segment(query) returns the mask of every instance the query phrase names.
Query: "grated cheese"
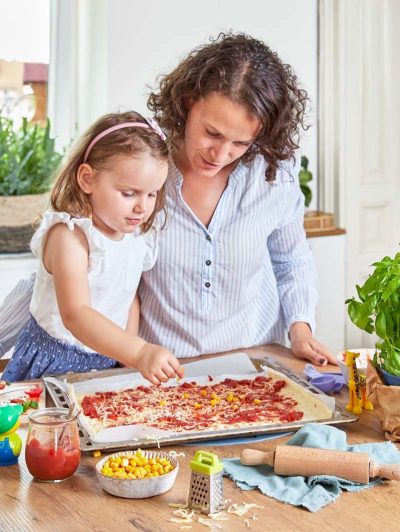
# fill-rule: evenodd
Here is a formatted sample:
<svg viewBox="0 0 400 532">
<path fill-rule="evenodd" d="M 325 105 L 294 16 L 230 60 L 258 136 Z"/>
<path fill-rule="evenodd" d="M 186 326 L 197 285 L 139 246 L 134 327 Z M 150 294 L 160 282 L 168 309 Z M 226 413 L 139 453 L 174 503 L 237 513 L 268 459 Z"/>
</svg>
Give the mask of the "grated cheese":
<svg viewBox="0 0 400 532">
<path fill-rule="evenodd" d="M 149 434 L 145 436 L 145 439 L 151 441 L 155 441 L 157 445 L 158 449 L 160 449 L 160 442 L 163 438 L 164 437 L 157 435 L 153 434 Z"/>
<path fill-rule="evenodd" d="M 188 519 L 192 519 L 195 513 L 194 510 L 190 511 L 190 509 L 186 508 L 181 508 L 179 509 L 174 511 L 173 513 L 174 515 L 178 515 L 179 517 Z"/>
<path fill-rule="evenodd" d="M 177 452 L 173 450 L 169 452 L 170 456 L 174 458 L 183 457 L 185 457 L 185 453 L 181 452 Z"/>
<path fill-rule="evenodd" d="M 234 503 L 236 504 L 232 504 L 227 510 L 227 513 L 235 514 L 236 515 L 240 517 L 241 517 L 247 513 L 250 508 L 265 508 L 263 507 L 253 503 L 248 504 L 246 503 Z"/>
<path fill-rule="evenodd" d="M 187 508 L 187 503 L 168 503 L 169 508 L 170 507 L 177 508 Z"/>
<path fill-rule="evenodd" d="M 229 520 L 229 518 L 227 517 L 221 516 L 222 512 L 217 512 L 219 513 L 209 514 L 208 513 L 208 517 L 214 520 L 219 521 L 225 520 Z"/>
</svg>

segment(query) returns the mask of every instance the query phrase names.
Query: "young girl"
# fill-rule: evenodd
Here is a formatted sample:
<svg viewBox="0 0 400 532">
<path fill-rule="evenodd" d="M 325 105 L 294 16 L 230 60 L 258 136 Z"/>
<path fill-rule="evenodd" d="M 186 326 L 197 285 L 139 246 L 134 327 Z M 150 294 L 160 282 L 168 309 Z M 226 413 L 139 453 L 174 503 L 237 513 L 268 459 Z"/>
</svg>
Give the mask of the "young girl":
<svg viewBox="0 0 400 532">
<path fill-rule="evenodd" d="M 162 347 L 147 343 L 137 336 L 138 300 L 135 295 L 142 271 L 152 268 L 156 260 L 157 242 L 153 221 L 157 213 L 163 209 L 165 194 L 164 185 L 168 171 L 168 152 L 164 134 L 152 120 L 148 124 L 142 116 L 134 112 L 112 114 L 101 117 L 83 137 L 56 181 L 51 197 L 51 210 L 47 210 L 31 242 L 32 253 L 39 258 L 39 266 L 30 307 L 31 318 L 19 337 L 12 357 L 3 374 L 5 380 L 12 381 L 37 378 L 44 374 L 59 374 L 69 371 L 82 372 L 113 367 L 119 363 L 139 370 L 145 378 L 156 384 L 183 373 L 182 368 L 172 353 Z"/>
</svg>

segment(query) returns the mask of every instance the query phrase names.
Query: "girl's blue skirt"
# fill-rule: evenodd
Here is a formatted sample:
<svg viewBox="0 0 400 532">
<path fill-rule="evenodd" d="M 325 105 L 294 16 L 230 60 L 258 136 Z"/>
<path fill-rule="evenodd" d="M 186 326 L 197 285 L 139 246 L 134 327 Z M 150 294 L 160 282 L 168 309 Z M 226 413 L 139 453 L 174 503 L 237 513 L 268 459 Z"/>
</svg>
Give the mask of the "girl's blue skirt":
<svg viewBox="0 0 400 532">
<path fill-rule="evenodd" d="M 30 320 L 19 336 L 14 352 L 3 374 L 2 379 L 11 382 L 25 380 L 37 379 L 43 375 L 54 375 L 69 372 L 85 372 L 94 369 L 107 369 L 117 366 L 118 362 L 110 358 L 95 352 L 87 352 L 76 346 L 68 344 L 52 337 L 38 325 L 32 315 Z"/>
</svg>

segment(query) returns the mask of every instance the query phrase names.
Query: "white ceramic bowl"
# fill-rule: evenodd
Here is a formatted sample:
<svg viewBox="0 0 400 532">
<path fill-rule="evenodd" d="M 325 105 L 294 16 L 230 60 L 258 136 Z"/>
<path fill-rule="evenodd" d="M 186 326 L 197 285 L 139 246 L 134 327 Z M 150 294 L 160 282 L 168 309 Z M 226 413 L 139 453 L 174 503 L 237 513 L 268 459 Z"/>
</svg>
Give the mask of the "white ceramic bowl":
<svg viewBox="0 0 400 532">
<path fill-rule="evenodd" d="M 134 451 L 124 451 L 115 453 L 107 456 L 100 460 L 96 465 L 96 473 L 101 486 L 104 490 L 113 495 L 125 498 L 147 498 L 161 494 L 171 489 L 176 479 L 179 467 L 178 461 L 167 453 L 163 452 L 142 450 L 143 455 L 149 459 L 154 458 L 167 458 L 174 467 L 171 471 L 158 477 L 145 478 L 139 479 L 120 479 L 106 476 L 101 473 L 101 469 L 106 461 L 111 458 L 115 458 L 119 456 L 126 456 L 130 454 L 134 454 Z"/>
<path fill-rule="evenodd" d="M 360 355 L 356 360 L 356 365 L 358 369 L 360 374 L 366 375 L 367 367 L 368 360 L 372 360 L 376 349 L 372 348 L 361 348 L 359 349 L 348 349 L 347 351 L 355 352 L 356 353 L 360 353 Z M 341 370 L 343 374 L 347 381 L 349 380 L 349 369 L 345 363 L 345 351 L 341 351 L 341 352 L 337 354 L 337 360 Z"/>
</svg>

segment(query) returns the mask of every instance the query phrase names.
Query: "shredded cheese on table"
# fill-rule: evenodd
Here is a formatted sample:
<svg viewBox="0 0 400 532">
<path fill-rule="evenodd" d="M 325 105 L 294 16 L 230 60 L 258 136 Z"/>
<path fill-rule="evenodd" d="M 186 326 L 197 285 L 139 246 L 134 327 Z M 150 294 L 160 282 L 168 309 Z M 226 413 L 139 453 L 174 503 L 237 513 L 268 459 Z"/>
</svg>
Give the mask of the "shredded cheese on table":
<svg viewBox="0 0 400 532">
<path fill-rule="evenodd" d="M 181 452 L 177 452 L 173 450 L 172 449 L 169 453 L 171 457 L 176 458 L 181 457 L 185 457 L 185 453 Z"/>
<path fill-rule="evenodd" d="M 246 504 L 248 503 L 234 503 L 236 504 L 232 504 L 227 510 L 227 513 L 234 514 L 240 517 L 241 517 L 246 514 L 249 509 L 252 508 L 265 508 L 254 503 Z"/>
<path fill-rule="evenodd" d="M 242 518 L 251 508 L 265 508 L 254 503 L 235 503 L 230 505 L 226 510 L 211 514 L 207 514 L 207 517 L 202 517 L 200 510 L 190 508 L 187 503 L 167 503 L 172 508 L 177 508 L 173 512 L 174 517 L 172 517 L 169 521 L 177 524 L 184 525 L 178 528 L 185 529 L 192 528 L 192 524 L 198 523 L 206 527 L 222 529 L 222 526 L 215 521 L 229 521 L 229 513 Z M 256 513 L 250 518 L 244 519 L 243 523 L 248 528 L 250 528 L 250 519 L 257 520 Z M 228 499 L 224 501 L 226 505 L 232 500 Z M 196 514 L 199 514 L 196 520 Z"/>
</svg>

